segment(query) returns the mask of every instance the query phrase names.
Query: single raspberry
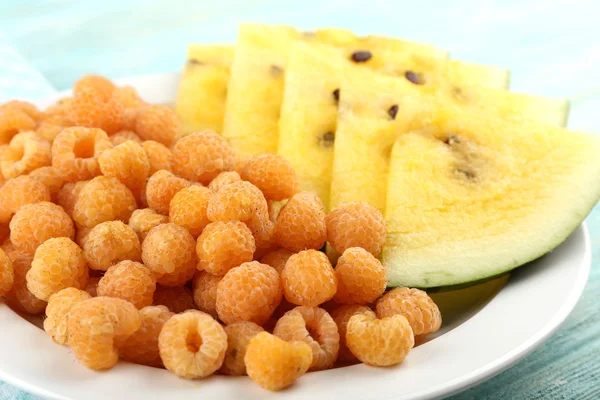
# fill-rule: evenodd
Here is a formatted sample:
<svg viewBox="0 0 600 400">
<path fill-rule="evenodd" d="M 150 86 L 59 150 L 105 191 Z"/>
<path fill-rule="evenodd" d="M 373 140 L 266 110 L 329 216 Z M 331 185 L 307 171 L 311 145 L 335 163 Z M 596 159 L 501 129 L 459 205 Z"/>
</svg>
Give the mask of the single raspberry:
<svg viewBox="0 0 600 400">
<path fill-rule="evenodd" d="M 142 106 L 145 104 L 134 87 L 126 85 L 128 86 L 116 87 L 112 93 L 112 96 L 118 99 L 122 103 L 125 108 L 137 108 Z"/>
<path fill-rule="evenodd" d="M 207 313 L 216 318 L 218 318 L 216 307 L 217 290 L 219 282 L 221 281 L 222 277 L 209 274 L 205 271 L 200 271 L 196 273 L 192 282 L 194 301 L 199 310 Z"/>
<path fill-rule="evenodd" d="M 106 133 L 100 129 L 92 128 L 74 127 L 72 128 L 66 128 L 57 135 L 52 144 L 52 166 L 58 170 L 63 178 L 67 181 L 73 182 L 91 179 L 101 174 L 100 168 L 97 159 L 101 153 L 113 147 Z"/>
<path fill-rule="evenodd" d="M 347 362 L 353 362 L 357 360 L 355 356 L 351 353 L 346 344 L 346 331 L 348 322 L 352 316 L 359 314 L 365 314 L 373 318 L 377 317 L 375 314 L 368 306 L 356 305 L 343 305 L 336 308 L 331 312 L 331 316 L 338 327 L 338 331 L 340 336 L 340 346 L 338 358 L 339 360 Z"/>
<path fill-rule="evenodd" d="M 159 336 L 159 347 L 161 359 L 168 370 L 178 376 L 189 379 L 202 378 L 210 375 L 220 368 L 223 362 L 227 348 L 227 336 L 222 326 L 208 314 L 196 310 L 192 310 L 172 317 L 164 324 Z"/>
<path fill-rule="evenodd" d="M 241 321 L 227 326 L 224 329 L 227 335 L 228 345 L 224 361 L 220 371 L 222 373 L 228 375 L 238 376 L 246 374 L 246 368 L 244 360 L 248 344 L 253 337 L 257 334 L 264 331 L 264 329 L 255 323 L 248 321 Z"/>
<path fill-rule="evenodd" d="M 219 221 L 208 224 L 198 239 L 196 247 L 196 252 L 198 259 L 198 270 L 204 270 L 215 275 L 225 275 L 230 269 L 238 266 L 245 262 L 252 261 L 255 245 L 254 239 L 250 230 L 244 223 L 237 221 L 231 221 L 227 222 Z"/>
<path fill-rule="evenodd" d="M 127 223 L 132 213 L 137 207 L 134 196 L 128 188 L 116 179 L 111 177 L 99 176 L 88 182 L 81 190 L 76 200 L 73 211 L 73 218 L 78 225 L 91 228 L 103 222 L 115 220 L 120 220 Z"/>
<path fill-rule="evenodd" d="M 49 166 L 45 166 L 32 171 L 28 176 L 35 178 L 46 186 L 50 192 L 51 198 L 54 203 L 58 203 L 58 195 L 62 187 L 63 187 L 64 181 L 56 168 Z"/>
<path fill-rule="evenodd" d="M 228 271 L 219 283 L 217 288 L 216 309 L 220 319 L 227 324 L 242 321 L 251 321 L 261 325 L 268 320 L 281 301 L 282 293 L 279 276 L 274 268 L 255 261 L 243 263 L 239 266 Z"/>
<path fill-rule="evenodd" d="M 139 109 L 136 119 L 135 128 L 135 132 L 144 140 L 153 140 L 163 144 L 168 147 L 173 145 L 180 130 L 180 123 L 175 111 L 168 107 L 163 105 L 147 105 Z"/>
<path fill-rule="evenodd" d="M 90 74 L 80 77 L 74 84 L 73 91 L 75 94 L 88 89 L 92 89 L 100 94 L 104 99 L 108 99 L 112 96 L 116 89 L 116 86 L 107 78 L 99 75 Z"/>
<path fill-rule="evenodd" d="M 353 247 L 345 250 L 339 259 L 335 269 L 338 285 L 337 291 L 334 297 L 335 301 L 340 304 L 368 304 L 372 303 L 380 297 L 384 292 L 387 285 L 387 277 L 386 270 L 378 259 L 370 253 L 362 248 L 357 247 Z"/>
<path fill-rule="evenodd" d="M 61 98 L 55 103 L 47 107 L 44 111 L 42 117 L 42 121 L 50 117 L 58 116 L 65 117 L 70 111 L 72 100 L 72 96 L 66 96 Z"/>
<path fill-rule="evenodd" d="M 85 288 L 85 291 L 92 297 L 97 297 L 98 295 L 97 290 L 99 282 L 102 277 L 98 276 L 94 277 L 90 277 L 87 284 Z"/>
<path fill-rule="evenodd" d="M 232 183 L 224 187 L 220 190 L 211 198 L 207 211 L 208 218 L 212 221 L 240 221 L 245 223 L 251 230 L 255 239 L 257 248 L 269 247 L 273 233 L 273 226 L 268 217 L 268 208 L 266 200 L 261 191 L 255 186 L 248 182 L 241 181 Z"/>
<path fill-rule="evenodd" d="M 340 339 L 337 326 L 331 316 L 323 309 L 315 307 L 311 307 L 299 306 L 286 313 L 278 320 L 273 334 L 286 341 L 301 341 L 306 343 L 312 348 L 312 362 L 310 368 L 313 371 L 326 369 L 333 365 L 337 358 L 339 349 Z"/>
<path fill-rule="evenodd" d="M 23 112 L 33 119 L 35 121 L 40 121 L 43 117 L 43 113 L 33 104 L 26 101 L 16 100 L 12 100 L 0 105 L 0 110 L 18 110 Z"/>
<path fill-rule="evenodd" d="M 23 206 L 29 204 L 50 201 L 51 197 L 48 188 L 42 183 L 36 179 L 29 176 L 21 176 L 7 181 L 0 188 L 0 223 L 5 223 L 9 222 L 13 214 Z"/>
<path fill-rule="evenodd" d="M 138 236 L 132 228 L 120 221 L 108 221 L 97 225 L 89 232 L 85 241 L 83 256 L 91 269 L 101 271 L 106 271 L 112 266 L 124 260 L 141 261 L 141 247 Z"/>
<path fill-rule="evenodd" d="M 206 185 L 223 171 L 232 170 L 234 162 L 234 151 L 228 144 L 223 137 L 215 133 L 209 132 L 201 132 L 191 134 L 183 137 L 178 140 L 173 147 L 172 152 L 172 164 L 174 173 L 188 180 L 201 182 L 202 184 Z"/>
<path fill-rule="evenodd" d="M 8 144 L 17 133 L 34 130 L 36 126 L 36 120 L 22 110 L 14 107 L 0 107 L 0 144 Z"/>
<path fill-rule="evenodd" d="M 46 302 L 39 299 L 32 294 L 27 287 L 26 275 L 31 267 L 33 256 L 24 253 L 15 248 L 8 239 L 2 246 L 2 248 L 6 254 L 11 260 L 14 272 L 14 283 L 10 292 L 6 294 L 5 299 L 6 304 L 14 310 L 21 313 L 35 315 L 43 313 L 46 307 Z"/>
<path fill-rule="evenodd" d="M 75 89 L 68 117 L 76 126 L 101 129 L 109 134 L 113 134 L 123 129 L 125 108 L 119 99 L 113 96 L 108 97 L 102 91 L 95 87 L 89 86 L 83 86 Z"/>
<path fill-rule="evenodd" d="M 311 307 L 315 307 L 331 299 L 335 295 L 337 288 L 337 279 L 334 270 L 325 254 L 316 250 L 306 250 L 290 256 L 281 274 L 282 283 L 286 299 L 292 303 Z"/>
<path fill-rule="evenodd" d="M 85 291 L 70 287 L 62 290 L 50 297 L 46 310 L 46 318 L 43 324 L 44 329 L 55 342 L 61 345 L 67 345 L 67 316 L 69 312 L 74 305 L 91 298 L 90 294 Z"/>
<path fill-rule="evenodd" d="M 138 310 L 130 303 L 121 299 L 106 297 L 96 297 L 76 304 L 72 307 L 67 320 L 68 344 L 79 361 L 85 366 L 91 369 L 99 370 L 112 368 L 117 362 L 119 358 L 118 346 L 122 344 L 141 327 L 141 320 Z"/>
<path fill-rule="evenodd" d="M 174 195 L 170 202 L 169 211 L 169 221 L 187 229 L 194 238 L 197 238 L 211 221 L 207 218 L 207 209 L 210 198 L 213 196 L 213 192 L 207 188 L 199 186 L 191 186 L 181 190 Z"/>
<path fill-rule="evenodd" d="M 174 313 L 178 314 L 191 309 L 197 309 L 191 289 L 185 286 L 167 286 L 157 285 L 156 291 L 154 293 L 154 305 L 161 305 L 166 307 Z"/>
<path fill-rule="evenodd" d="M 317 195 L 311 192 L 300 192 L 292 197 L 286 205 L 280 211 L 275 227 L 275 240 L 278 245 L 295 252 L 307 249 L 321 249 L 327 240 L 327 234 L 325 220 L 326 216 L 322 202 Z"/>
<path fill-rule="evenodd" d="M 170 203 L 175 194 L 181 190 L 191 186 L 191 182 L 176 176 L 170 172 L 165 170 L 159 170 L 152 175 L 149 179 L 146 188 L 146 195 L 148 206 L 163 215 L 168 215 L 169 211 Z"/>
<path fill-rule="evenodd" d="M 139 311 L 141 322 L 140 328 L 125 340 L 123 344 L 119 346 L 121 356 L 127 361 L 143 365 L 160 368 L 163 364 L 159 354 L 158 337 L 164 325 L 174 314 L 163 306 L 149 306 L 143 308 Z"/>
<path fill-rule="evenodd" d="M 38 124 L 35 131 L 40 137 L 46 140 L 51 143 L 55 140 L 56 136 L 64 129 L 71 126 L 69 119 L 63 115 L 49 115 L 40 122 Z"/>
<path fill-rule="evenodd" d="M 270 252 L 264 255 L 260 260 L 261 263 L 269 265 L 276 269 L 280 276 L 285 265 L 288 260 L 294 253 L 288 250 L 281 248 L 282 249 L 277 249 Z"/>
<path fill-rule="evenodd" d="M 276 391 L 281 390 L 289 386 L 307 371 L 312 361 L 312 352 L 309 345 L 301 341 L 295 341 L 289 342 L 282 340 L 275 336 L 266 332 L 262 332 L 255 335 L 248 344 L 244 359 L 248 376 L 262 387 L 269 390 Z"/>
<path fill-rule="evenodd" d="M 266 153 L 254 156 L 246 165 L 241 174 L 242 179 L 250 182 L 259 188 L 264 194 L 267 199 L 276 200 L 282 200 L 290 198 L 299 191 L 299 181 L 295 173 L 291 164 L 284 158 L 277 154 Z"/>
<path fill-rule="evenodd" d="M 72 216 L 75 203 L 79 194 L 85 185 L 89 181 L 80 181 L 75 183 L 69 182 L 65 183 L 62 187 L 58 193 L 57 198 L 57 204 L 61 206 L 69 216 Z"/>
<path fill-rule="evenodd" d="M 152 270 L 155 275 L 159 277 L 166 274 L 172 274 L 182 271 L 187 271 L 192 265 L 194 269 L 196 264 L 195 240 L 186 229 L 172 223 L 165 223 L 157 226 L 151 229 L 148 233 L 142 244 L 142 259 L 145 265 Z"/>
<path fill-rule="evenodd" d="M 127 130 L 122 130 L 111 136 L 109 138 L 113 146 L 117 146 L 129 140 L 142 144 L 142 140 L 135 132 Z"/>
<path fill-rule="evenodd" d="M 242 181 L 240 175 L 235 171 L 224 171 L 218 175 L 209 183 L 208 188 L 214 192 L 218 191 L 223 187 L 231 183 Z"/>
<path fill-rule="evenodd" d="M 0 296 L 5 296 L 13 287 L 15 276 L 14 270 L 11 259 L 8 256 L 4 251 L 5 250 L 0 249 Z"/>
<path fill-rule="evenodd" d="M 406 318 L 401 315 L 396 315 L 382 319 L 378 319 L 371 315 L 363 313 L 359 313 L 351 317 L 346 326 L 346 344 L 352 354 L 362 362 L 369 365 L 378 366 L 389 366 L 401 363 L 414 345 L 414 334 Z"/>
<path fill-rule="evenodd" d="M 74 239 L 75 233 L 75 229 L 71 219 L 60 206 L 48 202 L 37 203 L 25 205 L 18 210 L 13 217 L 10 223 L 11 239 L 12 244 L 20 250 L 28 254 L 33 255 L 36 249 L 48 239 L 62 237 Z"/>
<path fill-rule="evenodd" d="M 156 289 L 156 279 L 150 270 L 142 264 L 138 262 L 128 260 L 124 260 L 110 267 L 100 281 L 97 288 L 98 296 L 116 297 L 130 302 L 139 309 L 152 305 L 153 301 L 153 296 Z"/>
<path fill-rule="evenodd" d="M 353 247 L 362 247 L 376 257 L 380 254 L 385 241 L 386 233 L 386 227 L 384 219 L 380 211 L 368 203 L 353 202 L 341 205 L 329 214 L 326 219 L 327 229 L 327 240 L 339 253 L 343 253 L 347 249 Z"/>
<path fill-rule="evenodd" d="M 134 193 L 138 192 L 143 186 L 148 178 L 150 167 L 148 159 L 144 150 L 141 145 L 133 141 L 126 141 L 126 142 L 105 151 L 98 157 L 98 161 L 102 175 L 107 176 L 114 177 L 124 184 Z"/>
<path fill-rule="evenodd" d="M 142 145 L 147 155 L 150 165 L 150 170 L 149 174 L 152 175 L 157 171 L 162 170 L 171 171 L 172 167 L 171 161 L 172 157 L 171 150 L 164 145 L 158 142 L 151 140 L 145 140 Z"/>
<path fill-rule="evenodd" d="M 437 331 L 442 326 L 442 317 L 438 307 L 432 299 L 423 290 L 400 287 L 390 291 L 377 301 L 376 308 L 377 317 L 381 318 L 390 317 L 394 315 L 403 315 L 408 321 L 415 335 L 423 335 Z"/>
<path fill-rule="evenodd" d="M 26 276 L 28 289 L 40 300 L 48 301 L 51 295 L 57 293 L 65 288 L 72 287 L 79 289 L 85 288 L 89 275 L 88 268 L 83 257 L 82 250 L 70 238 L 63 237 L 49 239 L 39 246 L 35 252 L 31 267 Z"/>
<path fill-rule="evenodd" d="M 148 232 L 153 228 L 158 225 L 162 224 L 167 223 L 169 219 L 167 216 L 160 214 L 153 210 L 149 208 L 139 209 L 134 211 L 131 216 L 129 222 L 129 226 L 135 231 L 139 238 L 141 243 L 144 240 Z"/>
<path fill-rule="evenodd" d="M 10 179 L 22 175 L 27 174 L 39 168 L 51 165 L 51 150 L 50 143 L 33 132 L 24 132 L 16 135 L 12 138 L 8 146 L 0 155 L 0 168 L 5 179 Z"/>
</svg>

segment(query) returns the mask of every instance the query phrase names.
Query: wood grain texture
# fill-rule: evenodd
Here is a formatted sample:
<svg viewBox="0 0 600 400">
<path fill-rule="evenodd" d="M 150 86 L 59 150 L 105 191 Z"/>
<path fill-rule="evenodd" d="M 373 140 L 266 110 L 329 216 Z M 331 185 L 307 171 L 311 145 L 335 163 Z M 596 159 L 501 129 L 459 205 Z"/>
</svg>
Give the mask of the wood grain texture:
<svg viewBox="0 0 600 400">
<path fill-rule="evenodd" d="M 456 0 L 450 9 L 433 0 L 407 3 L 384 0 L 305 0 L 301 2 L 280 0 L 211 0 L 189 1 L 152 0 L 116 0 L 90 1 L 45 0 L 0 1 L 0 32 L 59 89 L 68 88 L 81 74 L 93 72 L 116 78 L 147 73 L 178 71 L 184 62 L 185 48 L 189 42 L 231 42 L 235 40 L 237 23 L 244 21 L 292 24 L 304 29 L 326 26 L 346 27 L 362 34 L 377 33 L 433 43 L 450 50 L 454 58 L 500 65 L 513 71 L 511 89 L 540 95 L 566 97 L 573 100 L 569 127 L 600 133 L 600 53 L 598 15 L 600 7 L 595 0 L 560 1 L 516 0 L 501 1 Z M 563 327 L 549 340 L 518 364 L 474 388 L 453 396 L 453 400 L 484 399 L 600 399 L 600 252 L 600 206 L 587 218 L 594 250 L 592 273 L 583 297 Z M 0 383 L 0 399 L 31 399 L 35 398 L 7 385 Z"/>
</svg>

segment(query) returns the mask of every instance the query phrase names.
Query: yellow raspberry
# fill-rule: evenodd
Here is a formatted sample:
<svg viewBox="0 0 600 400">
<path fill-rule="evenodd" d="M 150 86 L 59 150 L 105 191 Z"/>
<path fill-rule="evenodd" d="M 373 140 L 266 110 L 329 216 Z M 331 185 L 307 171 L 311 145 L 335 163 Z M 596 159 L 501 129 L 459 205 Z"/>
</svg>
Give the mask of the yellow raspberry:
<svg viewBox="0 0 600 400">
<path fill-rule="evenodd" d="M 157 225 L 149 231 L 142 245 L 142 259 L 145 265 L 159 277 L 163 275 L 175 273 L 178 271 L 187 270 L 191 264 L 195 269 L 196 260 L 195 247 L 195 241 L 186 229 L 172 223 Z"/>
<path fill-rule="evenodd" d="M 252 260 L 255 249 L 255 243 L 251 232 L 244 223 L 237 221 L 231 221 L 227 222 L 219 221 L 208 224 L 198 239 L 196 247 L 196 252 L 198 259 L 198 269 L 206 271 L 214 275 L 225 275 L 230 269 Z"/>
<path fill-rule="evenodd" d="M 113 147 L 106 133 L 100 129 L 92 128 L 74 127 L 72 128 L 66 128 L 57 135 L 52 144 L 52 166 L 56 168 L 64 179 L 70 182 L 74 182 L 91 179 L 101 174 L 97 158 L 106 150 Z"/>
<path fill-rule="evenodd" d="M 347 362 L 353 362 L 358 359 L 351 353 L 346 344 L 346 334 L 348 322 L 352 316 L 359 314 L 364 314 L 374 318 L 376 317 L 375 313 L 367 306 L 357 305 L 342 305 L 332 310 L 331 315 L 338 328 L 338 330 L 340 337 L 340 346 L 338 358 L 339 360 Z"/>
<path fill-rule="evenodd" d="M 81 191 L 85 185 L 89 181 L 80 181 L 75 183 L 69 182 L 65 183 L 58 193 L 56 203 L 62 207 L 68 215 L 72 217 L 74 206 L 78 196 Z"/>
<path fill-rule="evenodd" d="M 171 150 L 164 145 L 158 142 L 151 140 L 147 140 L 143 142 L 142 146 L 146 153 L 150 164 L 150 170 L 149 174 L 152 175 L 156 172 L 160 170 L 164 170 L 171 171 L 172 167 L 171 161 L 172 157 Z"/>
<path fill-rule="evenodd" d="M 244 360 L 248 344 L 253 337 L 257 334 L 264 331 L 264 329 L 255 323 L 248 321 L 242 321 L 226 326 L 224 329 L 227 335 L 228 345 L 224 361 L 222 366 L 220 372 L 226 375 L 238 376 L 246 374 L 246 368 Z"/>
<path fill-rule="evenodd" d="M 381 318 L 390 317 L 394 315 L 403 315 L 408 321 L 415 335 L 423 335 L 438 331 L 442 324 L 442 317 L 438 307 L 432 299 L 423 290 L 400 287 L 390 291 L 377 301 L 376 308 L 377 317 Z"/>
<path fill-rule="evenodd" d="M 222 326 L 208 314 L 196 310 L 192 310 L 172 317 L 164 324 L 159 336 L 159 347 L 161 359 L 168 370 L 178 376 L 189 379 L 203 378 L 212 374 L 221 367 L 227 348 L 227 336 Z"/>
<path fill-rule="evenodd" d="M 310 346 L 312 350 L 312 362 L 310 368 L 311 371 L 327 369 L 332 366 L 338 357 L 340 339 L 337 326 L 329 314 L 323 309 L 315 307 L 309 307 L 299 306 L 284 314 L 278 321 L 273 334 L 286 341 L 300 341 L 304 342 Z"/>
<path fill-rule="evenodd" d="M 360 313 L 351 317 L 346 326 L 346 343 L 352 354 L 365 364 L 376 366 L 389 366 L 401 363 L 414 345 L 414 337 L 413 332 L 407 320 L 404 316 L 400 315 L 378 319 L 368 314 Z"/>
<path fill-rule="evenodd" d="M 125 108 L 123 115 L 123 119 L 122 124 L 121 131 L 130 131 L 135 132 L 136 122 L 137 117 L 139 112 L 139 108 Z"/>
<path fill-rule="evenodd" d="M 76 200 L 73 211 L 73 218 L 78 226 L 91 228 L 103 222 L 115 220 L 119 220 L 127 223 L 132 213 L 137 207 L 134 196 L 128 188 L 116 179 L 111 177 L 99 176 L 88 182 L 81 190 Z"/>
<path fill-rule="evenodd" d="M 327 257 L 324 253 L 314 250 L 306 250 L 290 256 L 281 274 L 282 283 L 286 299 L 294 304 L 315 307 L 331 299 L 335 295 L 337 288 L 337 279 L 333 268 Z"/>
<path fill-rule="evenodd" d="M 27 174 L 39 168 L 51 165 L 51 150 L 50 143 L 33 132 L 24 132 L 16 135 L 12 138 L 9 144 L 0 155 L 0 168 L 5 179 L 10 179 L 22 175 Z"/>
<path fill-rule="evenodd" d="M 65 237 L 70 239 L 74 239 L 75 231 L 73 223 L 71 219 L 60 206 L 54 204 L 49 202 L 40 202 L 25 205 L 16 212 L 10 223 L 11 237 L 12 244 L 20 250 L 29 254 L 33 254 L 40 245 L 50 238 Z"/>
<path fill-rule="evenodd" d="M 216 307 L 219 318 L 227 324 L 242 321 L 251 321 L 261 325 L 269 319 L 281 301 L 282 295 L 280 280 L 276 270 L 267 265 L 253 261 L 244 263 L 239 266 L 228 271 L 218 284 L 217 290 Z"/>
<path fill-rule="evenodd" d="M 154 293 L 154 305 L 159 306 L 159 305 L 164 306 L 174 313 L 178 314 L 191 309 L 197 309 L 196 304 L 195 304 L 192 291 L 187 286 L 167 286 L 157 285 L 156 290 Z"/>
<path fill-rule="evenodd" d="M 261 263 L 269 265 L 277 270 L 277 272 L 281 275 L 284 267 L 288 260 L 294 253 L 285 249 L 281 248 L 269 252 L 263 256 L 260 260 Z"/>
<path fill-rule="evenodd" d="M 181 190 L 174 195 L 170 202 L 169 213 L 169 221 L 187 229 L 194 238 L 198 237 L 210 222 L 207 216 L 207 209 L 210 198 L 213 196 L 213 192 L 207 188 L 199 186 L 191 186 Z"/>
<path fill-rule="evenodd" d="M 376 257 L 380 254 L 385 241 L 386 233 L 386 228 L 384 219 L 380 211 L 371 205 L 366 203 L 355 202 L 343 204 L 329 214 L 326 219 L 327 227 L 327 240 L 337 252 L 342 253 L 347 249 L 353 247 L 361 247 L 372 254 Z"/>
<path fill-rule="evenodd" d="M 67 316 L 69 312 L 74 305 L 91 298 L 90 294 L 85 291 L 70 287 L 62 290 L 50 297 L 46 310 L 46 318 L 43 324 L 44 329 L 54 342 L 63 345 L 67 345 Z"/>
<path fill-rule="evenodd" d="M 135 122 L 135 132 L 144 140 L 153 140 L 163 144 L 168 147 L 172 146 L 180 129 L 180 123 L 176 114 L 171 108 L 163 105 L 147 105 L 139 109 Z"/>
<path fill-rule="evenodd" d="M 124 360 L 138 364 L 159 368 L 163 366 L 159 353 L 158 338 L 163 326 L 174 314 L 163 306 L 149 306 L 143 308 L 139 311 L 141 322 L 140 328 L 125 340 L 123 344 L 119 346 L 120 353 Z"/>
<path fill-rule="evenodd" d="M 11 259 L 8 256 L 4 251 L 5 250 L 0 249 L 0 296 L 4 296 L 12 290 L 15 279 L 15 275 L 14 270 Z"/>
<path fill-rule="evenodd" d="M 8 223 L 15 212 L 25 205 L 40 202 L 47 202 L 51 200 L 50 192 L 46 186 L 36 179 L 29 176 L 21 176 L 7 181 L 0 188 L 0 223 Z"/>
<path fill-rule="evenodd" d="M 141 246 L 137 234 L 127 225 L 120 221 L 108 221 L 97 225 L 89 232 L 85 242 L 83 256 L 91 269 L 101 271 L 106 271 L 112 266 L 124 260 L 141 261 Z"/>
<path fill-rule="evenodd" d="M 172 165 L 174 173 L 182 177 L 191 181 L 196 181 L 206 185 L 223 171 L 232 170 L 234 161 L 234 151 L 228 144 L 223 137 L 215 133 L 209 132 L 201 132 L 191 134 L 183 137 L 178 140 L 173 147 L 172 152 Z"/>
<path fill-rule="evenodd" d="M 107 92 L 91 85 L 81 85 L 75 88 L 68 116 L 74 125 L 84 127 L 101 129 L 105 131 L 109 134 L 113 134 L 123 129 L 125 116 L 125 108 L 118 98 L 108 95 Z"/>
<path fill-rule="evenodd" d="M 18 312 L 28 314 L 35 315 L 43 313 L 46 307 L 46 302 L 35 297 L 27 287 L 26 273 L 30 270 L 33 257 L 32 255 L 28 255 L 16 249 L 8 239 L 2 246 L 2 248 L 6 254 L 11 260 L 14 272 L 14 283 L 10 292 L 5 295 L 5 301 L 7 305 Z"/>
<path fill-rule="evenodd" d="M 231 183 L 242 181 L 240 175 L 235 171 L 224 171 L 218 175 L 209 183 L 208 188 L 214 192 L 218 192 L 221 188 Z"/>
<path fill-rule="evenodd" d="M 325 213 L 323 205 L 321 201 L 317 195 L 311 192 L 300 192 L 292 197 L 286 205 L 281 210 L 278 216 L 275 228 L 275 240 L 278 245 L 292 251 L 296 252 L 307 249 L 321 249 L 327 240 L 327 234 L 325 220 Z"/>
<path fill-rule="evenodd" d="M 10 107 L 4 107 L 0 107 L 0 144 L 7 144 L 17 133 L 34 130 L 36 126 L 36 120 L 21 109 Z"/>
<path fill-rule="evenodd" d="M 334 300 L 340 304 L 368 304 L 372 303 L 380 297 L 384 292 L 387 285 L 387 276 L 386 271 L 380 261 L 367 251 L 358 247 L 353 247 L 345 250 L 339 259 L 335 268 L 335 272 L 338 283 L 337 291 Z"/>
<path fill-rule="evenodd" d="M 63 187 L 64 181 L 56 168 L 49 166 L 45 166 L 32 171 L 28 176 L 35 178 L 47 187 L 49 191 L 51 196 L 52 202 L 58 203 L 58 195 L 62 187 Z"/>
<path fill-rule="evenodd" d="M 258 155 L 251 158 L 242 171 L 241 175 L 242 179 L 250 182 L 259 188 L 264 194 L 267 199 L 274 200 L 282 200 L 290 198 L 299 191 L 299 181 L 290 163 L 280 155 L 267 153 Z"/>
<path fill-rule="evenodd" d="M 72 307 L 67 319 L 68 344 L 79 361 L 85 366 L 91 369 L 100 370 L 112 368 L 117 362 L 119 358 L 118 346 L 123 343 L 140 328 L 141 320 L 138 310 L 129 302 L 117 298 L 103 297 L 96 297 L 81 302 Z"/>
<path fill-rule="evenodd" d="M 262 332 L 255 335 L 250 341 L 247 347 L 246 354 L 244 359 L 249 377 L 256 382 L 262 387 L 269 390 L 276 391 L 281 390 L 289 386 L 297 379 L 305 373 L 311 364 L 312 360 L 312 352 L 309 345 L 300 341 L 295 341 L 289 342 L 282 340 L 275 336 L 266 332 Z"/>
<path fill-rule="evenodd" d="M 169 211 L 170 203 L 173 197 L 180 191 L 191 186 L 191 182 L 176 176 L 170 172 L 165 170 L 159 170 L 149 178 L 146 188 L 146 197 L 148 204 L 148 206 L 163 215 L 168 215 Z"/>
<path fill-rule="evenodd" d="M 130 302 L 139 309 L 152 305 L 153 301 L 153 296 L 156 289 L 156 279 L 150 270 L 142 264 L 138 262 L 128 260 L 124 260 L 110 267 L 100 281 L 97 288 L 97 292 L 98 296 L 116 297 Z"/>
<path fill-rule="evenodd" d="M 98 297 L 97 290 L 99 282 L 102 277 L 98 276 L 94 276 L 96 277 L 90 277 L 87 284 L 85 288 L 85 291 L 92 297 Z"/>
<path fill-rule="evenodd" d="M 127 85 L 126 86 L 116 87 L 112 93 L 112 96 L 118 99 L 122 103 L 125 108 L 137 108 L 142 106 L 145 104 L 134 87 Z"/>
<path fill-rule="evenodd" d="M 141 139 L 135 132 L 127 130 L 122 130 L 111 136 L 109 138 L 113 146 L 117 146 L 127 141 L 133 141 L 142 144 L 142 140 Z"/>
<path fill-rule="evenodd" d="M 205 271 L 200 271 L 196 273 L 192 282 L 194 301 L 199 310 L 209 314 L 214 318 L 218 318 L 216 307 L 217 290 L 219 282 L 221 281 L 222 277 L 209 274 Z"/>
<path fill-rule="evenodd" d="M 102 175 L 113 177 L 117 179 L 126 186 L 134 193 L 139 192 L 148 178 L 150 167 L 148 159 L 142 146 L 135 142 L 130 140 L 105 151 L 98 157 L 98 161 Z"/>
<path fill-rule="evenodd" d="M 17 110 L 23 112 L 35 121 L 38 121 L 43 118 L 43 115 L 34 104 L 26 101 L 16 100 L 12 100 L 0 105 L 0 110 Z"/>
<path fill-rule="evenodd" d="M 78 289 L 82 289 L 86 286 L 88 278 L 88 267 L 83 258 L 82 250 L 71 239 L 63 237 L 53 238 L 46 241 L 37 248 L 31 267 L 26 276 L 28 289 L 40 300 L 48 301 L 51 295 L 57 293 L 63 289 L 70 287 L 74 287 Z"/>
<path fill-rule="evenodd" d="M 48 115 L 46 111 L 47 116 L 40 121 L 34 131 L 42 138 L 46 140 L 51 143 L 55 140 L 56 136 L 65 128 L 71 126 L 71 123 L 66 115 L 59 114 L 53 115 Z"/>
<path fill-rule="evenodd" d="M 116 86 L 108 78 L 98 75 L 93 74 L 89 74 L 81 77 L 74 83 L 73 90 L 74 93 L 77 93 L 87 89 L 92 89 L 100 95 L 105 99 L 107 99 L 111 97 L 116 89 Z"/>
<path fill-rule="evenodd" d="M 170 220 L 167 216 L 160 214 L 153 210 L 149 208 L 139 209 L 134 211 L 131 216 L 129 222 L 129 226 L 135 231 L 139 238 L 140 242 L 144 240 L 148 232 L 153 228 L 158 225 L 166 223 Z"/>
</svg>

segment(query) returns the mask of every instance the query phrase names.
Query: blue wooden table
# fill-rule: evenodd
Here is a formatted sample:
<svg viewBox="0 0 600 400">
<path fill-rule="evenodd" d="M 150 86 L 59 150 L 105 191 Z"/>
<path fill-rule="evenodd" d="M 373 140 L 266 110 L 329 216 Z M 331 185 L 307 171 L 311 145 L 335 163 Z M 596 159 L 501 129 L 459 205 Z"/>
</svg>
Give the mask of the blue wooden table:
<svg viewBox="0 0 600 400">
<path fill-rule="evenodd" d="M 304 0 L 300 2 L 279 0 L 217 0 L 177 1 L 173 0 L 33 1 L 0 0 L 0 41 L 9 42 L 58 89 L 68 88 L 82 74 L 93 72 L 116 78 L 147 73 L 178 71 L 183 64 L 186 45 L 191 42 L 234 42 L 237 24 L 244 21 L 291 24 L 306 29 L 327 26 L 337 26 L 351 29 L 360 34 L 375 33 L 434 43 L 451 51 L 452 57 L 504 66 L 512 71 L 512 90 L 569 98 L 573 103 L 568 127 L 600 133 L 600 25 L 598 19 L 600 8 L 596 0 L 553 1 L 519 0 L 456 0 L 449 9 L 438 1 L 393 2 L 388 0 Z M 547 342 L 521 362 L 487 382 L 453 397 L 459 399 L 600 399 L 600 393 L 600 240 L 600 208 L 596 207 L 588 219 L 593 245 L 593 269 L 584 296 L 564 326 Z M 0 382 L 0 399 L 29 399 L 33 397 Z"/>
</svg>

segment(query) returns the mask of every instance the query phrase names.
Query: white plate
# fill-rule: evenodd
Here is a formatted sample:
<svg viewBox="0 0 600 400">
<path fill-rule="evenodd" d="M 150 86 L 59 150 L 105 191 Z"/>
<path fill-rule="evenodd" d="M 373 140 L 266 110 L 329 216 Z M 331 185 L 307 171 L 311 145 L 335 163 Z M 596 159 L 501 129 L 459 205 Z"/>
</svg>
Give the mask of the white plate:
<svg viewBox="0 0 600 400">
<path fill-rule="evenodd" d="M 0 379 L 43 397 L 54 399 L 79 399 L 144 400 L 157 398 L 180 399 L 323 399 L 342 398 L 347 400 L 392 399 L 427 399 L 441 397 L 466 388 L 492 376 L 524 357 L 557 329 L 574 307 L 584 288 L 591 265 L 591 253 L 588 233 L 584 225 L 574 232 L 569 239 L 553 252 L 514 273 L 505 287 L 498 293 L 505 280 L 496 280 L 461 292 L 434 294 L 444 314 L 444 327 L 435 337 L 411 351 L 403 364 L 390 368 L 376 368 L 360 365 L 306 374 L 291 389 L 278 393 L 267 392 L 245 377 L 235 378 L 220 376 L 194 381 L 180 379 L 162 370 L 121 362 L 112 370 L 99 373 L 80 366 L 68 348 L 55 345 L 45 333 L 13 312 L 0 302 Z M 134 85 L 145 100 L 155 103 L 173 103 L 179 79 L 177 73 L 124 79 L 118 83 Z"/>
</svg>

